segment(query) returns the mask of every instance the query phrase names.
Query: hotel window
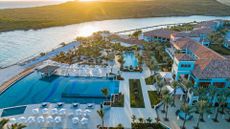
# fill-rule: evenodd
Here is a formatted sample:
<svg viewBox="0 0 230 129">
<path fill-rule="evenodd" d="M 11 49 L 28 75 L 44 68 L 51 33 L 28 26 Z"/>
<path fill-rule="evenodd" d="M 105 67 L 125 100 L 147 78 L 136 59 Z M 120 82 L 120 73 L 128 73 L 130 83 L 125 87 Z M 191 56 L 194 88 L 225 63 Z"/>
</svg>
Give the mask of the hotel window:
<svg viewBox="0 0 230 129">
<path fill-rule="evenodd" d="M 189 64 L 181 64 L 182 69 L 183 68 L 188 68 L 192 66 Z"/>
<path fill-rule="evenodd" d="M 218 88 L 224 88 L 225 84 L 224 82 L 215 82 L 212 84 Z"/>
</svg>

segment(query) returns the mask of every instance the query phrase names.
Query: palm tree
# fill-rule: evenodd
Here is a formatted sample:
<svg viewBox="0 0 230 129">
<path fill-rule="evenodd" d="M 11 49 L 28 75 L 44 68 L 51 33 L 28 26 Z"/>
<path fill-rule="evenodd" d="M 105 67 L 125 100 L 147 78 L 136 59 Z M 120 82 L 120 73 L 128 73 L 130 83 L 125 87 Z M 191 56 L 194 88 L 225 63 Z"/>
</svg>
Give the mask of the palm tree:
<svg viewBox="0 0 230 129">
<path fill-rule="evenodd" d="M 208 104 L 206 100 L 201 100 L 197 102 L 196 105 L 197 110 L 199 114 L 199 116 L 196 127 L 193 128 L 198 129 L 199 129 L 199 125 L 200 121 L 205 121 L 203 119 L 203 115 L 204 113 L 207 109 Z"/>
<path fill-rule="evenodd" d="M 188 103 L 183 103 L 181 107 L 181 112 L 182 110 L 185 114 L 185 117 L 183 118 L 185 118 L 182 126 L 181 129 L 186 129 L 185 125 L 186 123 L 186 119 L 188 115 L 192 113 L 192 107 L 187 104 Z"/>
<path fill-rule="evenodd" d="M 173 89 L 174 87 L 173 95 L 173 99 L 172 106 L 176 107 L 175 106 L 175 102 L 176 94 L 176 90 L 179 83 L 177 81 L 173 81 L 172 84 Z"/>
<path fill-rule="evenodd" d="M 163 96 L 163 102 L 165 106 L 166 109 L 165 116 L 164 120 L 167 121 L 168 121 L 168 116 L 167 118 L 168 113 L 169 103 L 170 105 L 172 101 L 172 97 L 168 94 L 167 94 Z"/>
<path fill-rule="evenodd" d="M 124 129 L 123 125 L 122 124 L 118 124 L 115 128 L 116 129 Z"/>
<path fill-rule="evenodd" d="M 99 116 L 101 119 L 101 127 L 104 128 L 104 112 L 102 108 L 99 110 L 97 110 L 97 112 Z"/>
<path fill-rule="evenodd" d="M 12 124 L 9 128 L 8 126 L 8 129 L 22 129 L 26 127 L 27 126 L 19 123 L 14 123 L 16 124 Z"/>
<path fill-rule="evenodd" d="M 139 119 L 138 117 L 138 119 L 140 123 L 144 123 L 144 119 L 140 117 Z"/>
<path fill-rule="evenodd" d="M 214 86 L 209 86 L 208 92 L 209 94 L 209 96 L 211 96 L 210 102 L 210 106 L 213 106 L 213 101 L 216 94 L 216 87 Z"/>
<path fill-rule="evenodd" d="M 108 88 L 102 88 L 101 91 L 108 101 L 109 92 Z"/>
<path fill-rule="evenodd" d="M 132 118 L 132 123 L 135 123 L 136 120 L 136 116 L 134 115 L 132 115 L 131 120 Z"/>
<path fill-rule="evenodd" d="M 148 124 L 152 123 L 152 120 L 149 116 L 146 120 L 146 121 Z"/>
<path fill-rule="evenodd" d="M 185 78 L 183 81 L 185 93 L 185 97 L 184 102 L 185 104 L 187 100 L 188 91 L 191 90 L 189 89 L 193 87 L 193 83 L 189 80 L 185 80 Z"/>
<path fill-rule="evenodd" d="M 0 129 L 3 129 L 9 121 L 9 119 L 2 119 L 0 122 Z"/>
<path fill-rule="evenodd" d="M 222 95 L 218 95 L 217 98 L 219 104 L 218 105 L 217 107 L 216 105 L 216 110 L 215 117 L 213 119 L 214 122 L 220 122 L 218 120 L 219 110 L 221 106 L 224 106 L 222 105 L 226 102 L 227 98 L 225 95 L 226 94 L 220 94 Z"/>
</svg>

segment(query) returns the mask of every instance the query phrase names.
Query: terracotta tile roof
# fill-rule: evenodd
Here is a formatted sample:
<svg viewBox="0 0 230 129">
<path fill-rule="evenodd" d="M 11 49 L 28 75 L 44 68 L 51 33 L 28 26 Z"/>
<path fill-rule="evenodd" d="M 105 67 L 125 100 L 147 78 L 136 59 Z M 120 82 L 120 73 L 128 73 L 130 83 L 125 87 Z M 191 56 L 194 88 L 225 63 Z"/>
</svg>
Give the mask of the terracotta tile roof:
<svg viewBox="0 0 230 129">
<path fill-rule="evenodd" d="M 205 21 L 201 22 L 196 25 L 195 24 L 195 28 L 208 27 L 212 27 L 218 24 L 216 23 L 221 21 L 223 20 L 217 19 L 215 20 Z"/>
<path fill-rule="evenodd" d="M 204 79 L 217 78 L 230 78 L 230 60 L 225 59 L 227 60 L 213 59 L 201 59 L 196 61 L 194 70 L 192 71 L 193 75 L 194 75 L 200 79 Z"/>
<path fill-rule="evenodd" d="M 189 50 L 196 55 L 198 59 L 196 61 L 194 70 L 192 71 L 193 75 L 199 78 L 200 79 L 220 78 L 230 78 L 230 60 L 227 58 L 202 45 L 196 42 L 189 38 L 180 38 L 182 39 L 178 39 L 173 45 L 176 49 L 182 50 L 183 49 L 187 49 Z"/>
<path fill-rule="evenodd" d="M 173 32 L 173 31 L 166 29 L 155 29 L 157 30 L 147 31 L 149 32 L 144 32 L 144 36 L 152 37 L 157 36 L 157 37 L 170 38 L 170 37 Z"/>
<path fill-rule="evenodd" d="M 208 48 L 200 44 L 189 38 L 181 38 L 179 39 L 173 43 L 173 46 L 178 49 L 180 50 L 184 49 L 188 49 L 194 53 L 198 58 L 199 59 L 207 59 L 205 58 L 214 59 L 226 59 L 223 56 Z"/>
<path fill-rule="evenodd" d="M 175 58 L 180 61 L 195 61 L 190 55 L 181 53 L 177 53 L 179 54 L 175 54 Z"/>
<path fill-rule="evenodd" d="M 212 32 L 213 32 L 213 30 L 209 28 L 197 28 L 191 31 L 189 31 L 175 32 L 173 33 L 172 36 L 177 37 L 198 37 L 202 34 L 208 34 Z"/>
</svg>

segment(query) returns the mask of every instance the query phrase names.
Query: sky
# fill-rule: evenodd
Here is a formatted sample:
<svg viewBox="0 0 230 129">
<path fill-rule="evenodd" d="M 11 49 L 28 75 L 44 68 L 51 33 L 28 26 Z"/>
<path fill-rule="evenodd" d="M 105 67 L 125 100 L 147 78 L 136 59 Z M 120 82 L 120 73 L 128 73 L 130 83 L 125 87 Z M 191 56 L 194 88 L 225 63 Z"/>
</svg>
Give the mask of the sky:
<svg viewBox="0 0 230 129">
<path fill-rule="evenodd" d="M 71 1 L 69 0 L 0 0 L 1 1 Z"/>
</svg>

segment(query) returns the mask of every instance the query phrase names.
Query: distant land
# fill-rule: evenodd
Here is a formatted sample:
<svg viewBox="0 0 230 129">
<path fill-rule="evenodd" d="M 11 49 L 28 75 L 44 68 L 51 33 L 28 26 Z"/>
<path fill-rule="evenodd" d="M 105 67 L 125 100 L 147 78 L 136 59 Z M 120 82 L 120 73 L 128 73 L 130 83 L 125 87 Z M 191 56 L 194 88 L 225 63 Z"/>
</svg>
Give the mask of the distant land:
<svg viewBox="0 0 230 129">
<path fill-rule="evenodd" d="M 60 26 L 79 23 L 90 21 L 101 20 L 116 19 L 135 18 L 154 17 L 177 16 L 201 15 L 222 16 L 230 16 L 230 7 L 215 0 L 160 0 L 140 1 L 130 0 L 127 2 L 73 2 L 69 2 L 57 5 L 52 5 L 41 7 L 26 8 L 14 9 L 6 9 L 0 10 L 0 32 L 6 31 L 17 30 L 39 29 L 44 28 L 56 26 Z"/>
</svg>

